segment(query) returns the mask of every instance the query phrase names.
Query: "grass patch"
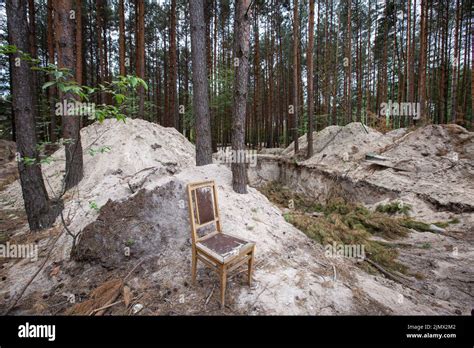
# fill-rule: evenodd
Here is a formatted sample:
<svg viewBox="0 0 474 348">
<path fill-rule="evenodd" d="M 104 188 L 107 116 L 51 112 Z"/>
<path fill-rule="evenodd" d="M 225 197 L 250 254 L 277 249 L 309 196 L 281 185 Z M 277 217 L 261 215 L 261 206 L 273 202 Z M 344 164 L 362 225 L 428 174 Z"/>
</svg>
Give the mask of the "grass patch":
<svg viewBox="0 0 474 348">
<path fill-rule="evenodd" d="M 447 221 L 440 221 L 432 223 L 438 227 L 442 228 L 446 228 L 450 225 L 452 224 L 456 224 L 460 222 L 461 221 L 457 218 L 454 218 Z"/>
<path fill-rule="evenodd" d="M 405 227 L 409 229 L 412 229 L 423 232 L 429 232 L 431 231 L 430 224 L 410 219 L 402 219 L 401 221 L 400 219 L 400 224 Z"/>
<path fill-rule="evenodd" d="M 386 269 L 393 270 L 403 273 L 407 273 L 407 267 L 397 261 L 398 252 L 395 246 L 374 239 L 374 237 L 381 237 L 387 240 L 392 240 L 406 236 L 411 228 L 422 231 L 429 230 L 429 224 L 424 223 L 413 220 L 406 216 L 402 217 L 392 216 L 396 213 L 407 215 L 411 207 L 407 205 L 402 205 L 397 202 L 377 207 L 376 211 L 372 211 L 359 204 L 351 203 L 339 198 L 330 199 L 325 206 L 300 194 L 296 194 L 280 184 L 276 183 L 270 183 L 260 189 L 272 202 L 287 209 L 292 201 L 294 209 L 284 214 L 284 218 L 311 238 L 324 245 L 330 244 L 334 242 L 347 245 L 364 245 L 366 257 L 377 263 Z M 324 213 L 314 217 L 311 212 L 317 212 Z"/>
<path fill-rule="evenodd" d="M 397 201 L 393 201 L 393 202 L 386 204 L 381 204 L 376 207 L 376 211 L 379 212 L 388 214 L 392 215 L 397 214 L 402 214 L 408 216 L 409 212 L 411 211 L 412 207 L 410 204 L 405 204 L 402 202 Z"/>
</svg>

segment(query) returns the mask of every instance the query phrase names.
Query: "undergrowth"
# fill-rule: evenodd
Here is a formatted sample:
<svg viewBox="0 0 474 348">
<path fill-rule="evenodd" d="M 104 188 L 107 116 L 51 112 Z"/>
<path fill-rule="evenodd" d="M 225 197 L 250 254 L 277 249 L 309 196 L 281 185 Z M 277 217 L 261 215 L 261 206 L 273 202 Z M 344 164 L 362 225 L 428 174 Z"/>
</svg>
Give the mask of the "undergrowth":
<svg viewBox="0 0 474 348">
<path fill-rule="evenodd" d="M 349 202 L 341 198 L 333 197 L 324 204 L 319 203 L 303 195 L 295 193 L 278 183 L 270 183 L 259 189 L 271 201 L 281 207 L 292 208 L 284 214 L 285 219 L 310 237 L 323 245 L 335 243 L 347 245 L 364 245 L 365 257 L 387 269 L 407 274 L 408 270 L 406 266 L 397 261 L 398 251 L 392 244 L 375 239 L 380 237 L 387 241 L 394 240 L 407 235 L 411 229 L 422 231 L 429 231 L 429 224 L 417 221 L 407 216 L 411 207 L 397 202 L 385 205 L 379 205 L 374 212 L 361 205 Z M 370 271 L 374 270 L 366 263 L 362 263 L 362 267 Z"/>
</svg>

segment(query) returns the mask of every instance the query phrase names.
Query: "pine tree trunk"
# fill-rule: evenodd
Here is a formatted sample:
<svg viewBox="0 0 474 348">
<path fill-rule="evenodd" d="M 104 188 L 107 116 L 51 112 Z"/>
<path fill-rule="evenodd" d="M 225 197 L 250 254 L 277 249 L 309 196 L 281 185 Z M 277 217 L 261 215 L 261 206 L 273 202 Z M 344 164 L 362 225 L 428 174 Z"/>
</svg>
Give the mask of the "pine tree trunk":
<svg viewBox="0 0 474 348">
<path fill-rule="evenodd" d="M 254 89 L 254 98 L 253 111 L 254 117 L 253 142 L 253 146 L 258 147 L 258 134 L 259 130 L 258 123 L 260 119 L 260 65 L 260 54 L 258 22 L 258 14 L 255 10 L 254 36 L 254 51 L 254 78 L 255 82 Z"/>
<path fill-rule="evenodd" d="M 208 90 L 206 51 L 206 46 L 204 12 L 204 0 L 190 0 L 189 3 L 190 8 L 191 42 L 193 95 L 193 108 L 195 116 L 196 148 L 196 165 L 200 166 L 212 163 L 212 150 L 211 137 L 210 116 Z"/>
<path fill-rule="evenodd" d="M 36 31 L 36 12 L 35 7 L 34 0 L 28 0 L 28 7 L 29 43 L 30 48 L 29 51 L 32 58 L 37 59 Z M 31 78 L 32 86 L 33 86 L 32 91 L 34 104 L 32 105 L 36 109 L 34 113 L 38 114 L 38 91 L 37 89 L 38 83 L 36 74 L 32 74 Z"/>
<path fill-rule="evenodd" d="M 245 122 L 248 90 L 249 56 L 250 12 L 247 11 L 250 5 L 250 0 L 237 0 L 235 8 L 234 27 L 235 36 L 234 41 L 234 58 L 238 64 L 235 71 L 234 92 L 232 130 L 232 149 L 235 153 L 239 152 L 241 154 L 245 153 Z M 233 161 L 231 166 L 233 178 L 233 188 L 235 192 L 243 194 L 247 193 L 247 178 L 246 165 L 245 161 Z"/>
<path fill-rule="evenodd" d="M 307 52 L 307 67 L 308 101 L 308 127 L 307 140 L 308 144 L 307 151 L 307 156 L 308 158 L 312 157 L 313 153 L 313 118 L 314 114 L 313 73 L 313 60 L 314 38 L 314 0 L 310 0 L 309 3 L 309 17 L 308 34 L 309 38 Z"/>
<path fill-rule="evenodd" d="M 145 77 L 145 31 L 144 18 L 145 4 L 144 0 L 137 0 L 136 5 L 136 18 L 137 22 L 136 35 L 136 73 L 138 77 L 144 79 Z M 138 87 L 139 107 L 138 116 L 143 119 L 144 117 L 145 92 L 143 86 Z"/>
<path fill-rule="evenodd" d="M 103 29 L 103 0 L 96 0 L 96 26 L 98 58 L 98 62 L 99 74 L 97 80 L 97 84 L 102 84 L 105 80 L 105 58 L 103 44 L 103 37 L 102 33 Z M 101 92 L 98 96 L 98 103 L 105 103 L 105 94 Z M 59 56 L 59 49 L 58 54 Z"/>
<path fill-rule="evenodd" d="M 35 128 L 35 112 L 32 88 L 32 72 L 28 64 L 20 59 L 16 53 L 11 59 L 12 89 L 12 99 L 16 128 L 16 147 L 21 159 L 27 158 L 37 159 L 38 155 L 36 147 L 37 143 Z M 23 161 L 18 161 L 18 165 L 21 185 L 24 203 L 30 229 L 35 230 L 49 227 L 53 224 L 58 211 L 49 200 L 42 176 L 41 166 L 37 164 L 28 165 Z M 31 48 L 28 41 L 27 8 L 27 1 L 6 0 L 7 23 L 9 38 L 9 44 L 15 46 L 23 52 L 29 52 Z"/>
<path fill-rule="evenodd" d="M 82 45 L 83 47 L 82 36 L 82 0 L 76 0 L 76 58 L 76 72 L 75 70 L 76 81 L 79 85 L 83 84 L 82 78 L 83 74 L 83 62 L 82 58 L 83 50 Z"/>
<path fill-rule="evenodd" d="M 351 82 L 352 64 L 352 24 L 352 0 L 348 0 L 348 11 L 347 26 L 348 24 L 347 33 L 347 53 L 346 57 L 347 61 L 347 96 L 346 103 L 347 101 L 346 108 L 346 123 L 352 122 L 352 103 L 351 86 L 352 80 Z"/>
<path fill-rule="evenodd" d="M 294 149 L 295 157 L 299 150 L 299 146 L 298 141 L 299 135 L 298 104 L 298 97 L 299 99 L 298 90 L 298 34 L 299 28 L 298 24 L 299 20 L 298 15 L 298 0 L 293 0 L 293 113 L 293 125 L 292 129 L 294 145 Z"/>
<path fill-rule="evenodd" d="M 47 0 L 47 44 L 48 60 L 48 64 L 55 64 L 54 34 L 53 19 L 53 9 L 52 0 Z M 48 100 L 50 109 L 50 142 L 57 142 L 56 127 L 55 99 L 57 91 L 55 86 L 52 86 L 47 89 L 48 95 Z M 54 77 L 48 74 L 48 81 L 53 81 Z"/>
<path fill-rule="evenodd" d="M 176 92 L 177 70 L 176 64 L 177 60 L 176 43 L 176 0 L 171 0 L 170 25 L 169 48 L 169 79 L 168 77 L 169 108 L 165 122 L 164 126 L 169 127 L 177 127 L 176 120 Z"/>
<path fill-rule="evenodd" d="M 122 77 L 126 75 L 125 59 L 125 23 L 124 4 L 124 0 L 119 0 L 119 73 Z"/>
<path fill-rule="evenodd" d="M 456 124 L 457 118 L 456 114 L 457 110 L 457 81 L 458 83 L 457 76 L 458 62 L 458 58 L 460 54 L 459 49 L 459 45 L 458 41 L 460 20 L 460 15 L 461 9 L 459 0 L 456 0 L 456 18 L 454 38 L 454 55 L 452 71 L 451 96 L 451 121 Z"/>
<path fill-rule="evenodd" d="M 73 0 L 55 0 L 55 24 L 57 36 L 58 58 L 58 64 L 59 68 L 66 68 L 70 70 L 74 77 L 76 64 L 75 41 L 74 30 L 76 22 L 70 19 L 70 15 L 73 10 Z M 82 147 L 80 133 L 80 115 L 69 115 L 67 110 L 63 110 L 62 121 L 62 137 L 71 141 L 65 144 L 66 160 L 65 189 L 67 190 L 77 185 L 81 180 L 83 176 L 83 160 Z M 75 98 L 71 93 L 62 93 L 61 102 L 66 102 Z"/>
<path fill-rule="evenodd" d="M 420 51 L 419 74 L 419 93 L 420 113 L 421 123 L 426 122 L 426 83 L 426 62 L 427 40 L 427 12 L 428 8 L 427 4 L 427 0 L 421 0 L 421 13 L 420 46 Z"/>
</svg>

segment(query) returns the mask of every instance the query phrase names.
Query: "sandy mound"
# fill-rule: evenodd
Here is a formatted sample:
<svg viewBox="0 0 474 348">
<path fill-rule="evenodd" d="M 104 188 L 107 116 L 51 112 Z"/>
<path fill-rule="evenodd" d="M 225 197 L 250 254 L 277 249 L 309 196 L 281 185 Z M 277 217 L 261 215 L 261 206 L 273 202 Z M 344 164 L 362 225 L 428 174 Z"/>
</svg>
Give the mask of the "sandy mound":
<svg viewBox="0 0 474 348">
<path fill-rule="evenodd" d="M 474 204 L 472 200 L 474 193 L 474 134 L 457 125 L 431 125 L 408 132 L 404 129 L 395 130 L 385 134 L 380 133 L 359 123 L 351 123 L 344 127 L 331 126 L 314 133 L 314 155 L 309 159 L 298 162 L 299 166 L 316 169 L 325 173 L 339 175 L 350 181 L 350 186 L 369 185 L 380 191 L 391 192 L 397 195 L 412 195 L 425 200 L 430 204 L 452 211 L 463 212 L 474 212 Z M 294 154 L 294 148 L 292 144 L 283 151 L 283 158 L 291 158 Z M 377 154 L 385 160 L 366 161 L 366 154 Z M 306 135 L 300 138 L 301 154 L 304 154 L 307 146 Z M 255 175 L 257 183 L 265 181 L 259 175 Z M 298 185 L 303 184 L 301 178 L 297 176 Z M 316 181 L 311 179 L 308 184 Z"/>
<path fill-rule="evenodd" d="M 365 163 L 351 174 L 353 178 L 362 179 L 379 187 L 404 194 L 410 193 L 432 204 L 434 209 L 442 209 L 457 212 L 474 212 L 474 203 L 472 199 L 474 195 L 474 134 L 457 125 L 430 125 L 411 132 L 400 138 L 378 153 L 388 159 L 386 163 L 394 168 L 373 165 L 369 163 Z M 367 171 L 372 171 L 371 175 L 367 175 Z"/>
<path fill-rule="evenodd" d="M 330 126 L 325 128 L 321 131 L 313 133 L 313 145 L 314 155 L 303 163 L 310 166 L 317 166 L 321 168 L 337 166 L 346 169 L 351 167 L 351 162 L 364 158 L 366 153 L 371 152 L 375 152 L 387 146 L 392 143 L 394 137 L 401 135 L 394 132 L 391 136 L 387 136 L 358 122 L 354 122 L 344 126 Z M 307 136 L 305 135 L 299 138 L 300 154 L 306 154 L 307 148 Z M 291 143 L 283 152 L 283 156 L 294 156 L 294 143 Z"/>
<path fill-rule="evenodd" d="M 69 229 L 82 234 L 70 259 L 71 238 L 64 233 L 54 245 L 54 239 L 62 229 L 60 224 L 36 237 L 40 250 L 38 261 L 14 260 L 6 262 L 1 272 L 5 279 L 0 286 L 0 296 L 11 302 L 38 268 L 49 248 L 53 245 L 53 252 L 46 265 L 29 287 L 14 313 L 57 314 L 70 310 L 74 306 L 66 300 L 72 295 L 79 304 L 92 298 L 109 284 L 119 284 L 125 278 L 134 303 L 140 303 L 145 307 L 139 314 L 197 314 L 210 313 L 233 314 L 430 314 L 454 313 L 459 307 L 403 287 L 379 276 L 371 276 L 358 269 L 351 260 L 325 257 L 323 248 L 285 221 L 281 211 L 252 187 L 246 195 L 235 194 L 231 186 L 231 171 L 224 166 L 215 164 L 202 167 L 194 167 L 194 147 L 177 131 L 139 120 L 128 120 L 126 124 L 108 121 L 101 125 L 95 124 L 82 130 L 85 159 L 85 179 L 72 191 L 65 196 L 65 211 Z M 228 283 L 227 308 L 218 310 L 218 276 L 200 264 L 197 286 L 190 286 L 190 235 L 185 190 L 187 182 L 216 179 L 224 231 L 255 241 L 257 245 L 254 288 L 245 286 L 245 273 L 236 274 Z M 61 181 L 55 176 L 62 169 L 62 150 L 53 155 L 58 160 L 44 169 L 53 191 Z M 22 205 L 18 184 L 14 184 L 0 195 L 14 197 L 13 205 Z M 130 314 L 131 310 L 122 303 L 110 309 L 112 314 Z M 124 247 L 130 248 L 131 254 L 124 253 Z M 28 236 L 24 227 L 19 233 Z M 129 273 L 140 260 L 139 267 Z M 111 147 L 106 151 L 100 151 L 106 146 Z"/>
<path fill-rule="evenodd" d="M 73 225 L 72 229 L 81 229 L 90 219 L 90 214 L 95 215 L 90 205 L 101 207 L 110 199 L 119 200 L 129 195 L 141 186 L 150 173 L 158 173 L 164 176 L 174 174 L 183 168 L 195 165 L 194 154 L 194 146 L 181 134 L 175 128 L 167 128 L 139 119 L 127 119 L 126 123 L 109 119 L 101 123 L 95 123 L 82 129 L 81 133 L 84 155 L 84 178 L 76 188 L 67 193 L 66 198 L 75 197 L 66 203 L 66 211 L 70 210 L 78 214 L 74 219 L 74 223 L 81 221 L 81 225 Z M 57 196 L 61 189 L 62 178 L 64 174 L 64 150 L 62 147 L 52 155 L 53 162 L 48 165 L 43 165 L 43 174 L 46 186 L 51 197 Z M 8 204 L 4 204 L 4 208 L 22 209 L 23 203 L 19 181 L 8 187 L 1 196 L 8 197 Z"/>
<path fill-rule="evenodd" d="M 171 175 L 184 168 L 195 164 L 195 153 L 194 146 L 174 128 L 167 128 L 138 119 L 127 119 L 126 123 L 110 119 L 101 123 L 95 123 L 81 130 L 84 161 L 84 179 L 73 189 L 67 192 L 64 197 L 64 216 L 69 229 L 75 234 L 79 234 L 84 227 L 96 219 L 98 214 L 97 210 L 105 204 L 109 199 L 118 201 L 129 196 L 143 184 L 150 173 L 158 173 L 164 176 Z M 64 148 L 61 148 L 51 155 L 54 161 L 48 165 L 43 165 L 43 175 L 50 197 L 57 196 L 61 190 L 62 178 L 64 174 Z M 18 179 L 0 192 L 0 210 L 8 214 L 24 210 L 24 206 L 20 184 Z M 21 276 L 16 276 L 17 280 L 5 285 L 9 297 L 19 291 L 23 284 L 35 271 L 35 263 L 24 260 L 19 263 Z M 62 260 L 69 258 L 73 239 L 64 232 L 55 245 L 51 259 Z M 49 247 L 50 240 L 41 238 L 37 240 L 39 249 Z M 23 225 L 17 234 L 25 239 L 29 231 L 27 225 Z M 31 286 L 31 290 L 41 286 L 41 280 Z M 61 226 L 59 217 L 54 226 Z"/>
</svg>

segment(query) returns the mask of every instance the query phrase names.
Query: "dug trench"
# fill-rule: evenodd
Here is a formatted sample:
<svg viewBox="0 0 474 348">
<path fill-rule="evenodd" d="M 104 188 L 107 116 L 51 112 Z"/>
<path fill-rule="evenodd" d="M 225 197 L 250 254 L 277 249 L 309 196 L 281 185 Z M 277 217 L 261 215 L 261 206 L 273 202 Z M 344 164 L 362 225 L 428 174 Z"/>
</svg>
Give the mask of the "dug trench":
<svg viewBox="0 0 474 348">
<path fill-rule="evenodd" d="M 308 165 L 280 155 L 260 154 L 256 166 L 249 169 L 249 177 L 252 184 L 282 209 L 286 220 L 317 242 L 327 246 L 360 244 L 365 246 L 365 262 L 357 262 L 359 267 L 370 274 L 381 275 L 403 285 L 440 299 L 462 303 L 465 308 L 456 310 L 457 314 L 468 314 L 473 302 L 474 273 L 472 263 L 474 252 L 472 222 L 473 202 L 441 202 L 424 193 L 410 193 L 386 188 L 373 182 L 348 175 L 349 171 L 341 173 Z"/>
</svg>

